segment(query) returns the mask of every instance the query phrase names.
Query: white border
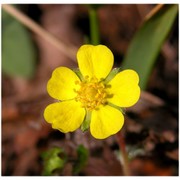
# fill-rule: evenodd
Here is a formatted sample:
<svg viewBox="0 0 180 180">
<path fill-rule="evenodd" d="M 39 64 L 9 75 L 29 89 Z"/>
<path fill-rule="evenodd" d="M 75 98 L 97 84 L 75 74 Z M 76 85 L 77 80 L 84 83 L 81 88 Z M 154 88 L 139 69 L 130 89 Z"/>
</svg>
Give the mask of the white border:
<svg viewBox="0 0 180 180">
<path fill-rule="evenodd" d="M 110 0 L 112 1 L 104 0 L 73 0 L 69 1 L 63 0 L 51 0 L 53 1 L 47 0 L 34 0 L 28 1 L 30 0 L 25 1 L 19 0 L 15 1 L 9 0 L 1 0 L 1 4 L 94 4 L 113 4 L 179 4 L 179 0 L 171 0 L 173 1 L 167 0 L 153 0 L 149 1 L 141 0 L 137 1 L 133 0 L 124 1 L 116 0 Z"/>
</svg>

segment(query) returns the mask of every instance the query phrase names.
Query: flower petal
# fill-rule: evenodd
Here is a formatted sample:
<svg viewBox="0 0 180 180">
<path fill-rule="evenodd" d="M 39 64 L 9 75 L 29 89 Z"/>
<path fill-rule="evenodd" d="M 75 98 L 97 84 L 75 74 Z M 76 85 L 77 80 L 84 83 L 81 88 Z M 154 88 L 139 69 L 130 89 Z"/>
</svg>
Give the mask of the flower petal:
<svg viewBox="0 0 180 180">
<path fill-rule="evenodd" d="M 110 49 L 103 45 L 99 45 L 95 46 L 91 45 L 84 45 L 82 46 L 81 46 L 77 53 L 78 64 L 81 72 L 83 76 L 95 77 L 99 79 L 103 78 L 104 79 L 108 75 L 112 68 L 114 62 L 114 58 L 112 53 L 110 50 Z"/>
<path fill-rule="evenodd" d="M 98 139 L 102 139 L 107 138 L 107 137 L 116 133 L 121 129 L 124 123 L 124 118 L 121 112 L 118 110 L 108 105 L 104 106 L 101 106 L 98 111 L 93 111 L 92 113 L 90 127 L 90 131 L 92 135 L 93 136 Z"/>
<path fill-rule="evenodd" d="M 77 95 L 75 91 L 73 90 L 77 88 L 77 85 L 74 83 L 77 81 L 79 81 L 79 79 L 77 75 L 70 69 L 65 67 L 59 67 L 54 70 L 51 78 L 48 82 L 47 86 L 47 90 L 50 96 L 51 96 L 56 99 L 61 100 L 67 100 L 72 99 Z"/>
<path fill-rule="evenodd" d="M 69 132 L 74 131 L 79 128 L 83 121 L 85 116 L 85 109 L 80 107 L 82 105 L 74 100 L 68 100 L 70 101 L 66 101 L 54 103 L 47 106 L 44 112 L 44 117 L 47 122 L 52 124 L 53 129 L 57 129 L 62 132 L 65 133 Z"/>
<path fill-rule="evenodd" d="M 111 94 L 112 94 L 112 98 L 109 98 L 108 100 L 109 102 L 121 107 L 128 107 L 134 105 L 138 100 L 140 96 L 140 89 L 138 85 L 139 80 L 139 76 L 138 75 L 135 71 L 131 70 L 124 70 L 116 75 L 107 85 L 107 86 L 111 87 L 108 89 L 108 93 Z"/>
</svg>

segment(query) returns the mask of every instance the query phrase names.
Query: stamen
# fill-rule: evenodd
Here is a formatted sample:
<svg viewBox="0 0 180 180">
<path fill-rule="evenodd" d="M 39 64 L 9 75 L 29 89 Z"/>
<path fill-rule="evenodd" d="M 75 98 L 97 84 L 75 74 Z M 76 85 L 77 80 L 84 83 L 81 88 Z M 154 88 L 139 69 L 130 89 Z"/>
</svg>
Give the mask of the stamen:
<svg viewBox="0 0 180 180">
<path fill-rule="evenodd" d="M 77 94 L 75 100 L 81 102 L 82 107 L 86 108 L 87 110 L 91 111 L 98 108 L 101 105 L 105 105 L 107 101 L 106 100 L 108 96 L 105 85 L 104 86 L 103 82 L 99 82 L 97 78 L 93 77 L 90 80 L 89 76 L 85 76 L 85 80 L 82 82 L 76 82 L 74 83 L 80 86 L 79 90 L 75 90 L 75 91 Z"/>
</svg>

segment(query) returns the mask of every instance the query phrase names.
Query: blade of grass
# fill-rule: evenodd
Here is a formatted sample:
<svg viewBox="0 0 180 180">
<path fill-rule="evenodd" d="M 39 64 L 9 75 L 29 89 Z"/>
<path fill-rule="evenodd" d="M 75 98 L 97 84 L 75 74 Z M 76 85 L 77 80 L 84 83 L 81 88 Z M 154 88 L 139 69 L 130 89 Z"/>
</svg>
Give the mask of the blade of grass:
<svg viewBox="0 0 180 180">
<path fill-rule="evenodd" d="M 145 89 L 147 84 L 148 80 L 150 74 L 156 59 L 165 40 L 172 27 L 174 21 L 177 15 L 178 9 L 178 5 L 165 5 L 157 11 L 152 17 L 146 20 L 138 31 L 135 35 L 130 45 L 122 64 L 122 69 L 126 69 L 129 68 L 133 69 L 137 71 L 140 77 L 140 85 L 141 89 Z"/>
</svg>

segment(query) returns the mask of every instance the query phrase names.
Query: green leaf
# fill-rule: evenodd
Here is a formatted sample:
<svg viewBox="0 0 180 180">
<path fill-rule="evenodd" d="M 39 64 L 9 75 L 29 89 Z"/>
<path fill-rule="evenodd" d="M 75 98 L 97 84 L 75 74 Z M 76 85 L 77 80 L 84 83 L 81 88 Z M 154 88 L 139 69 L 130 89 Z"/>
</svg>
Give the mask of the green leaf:
<svg viewBox="0 0 180 180">
<path fill-rule="evenodd" d="M 109 102 L 108 101 L 108 105 L 119 110 L 121 113 L 125 115 L 125 111 L 126 109 L 113 104 Z"/>
<path fill-rule="evenodd" d="M 78 158 L 74 167 L 73 172 L 76 176 L 83 168 L 86 164 L 88 159 L 89 154 L 87 149 L 82 145 L 79 145 L 77 149 L 78 157 Z"/>
<path fill-rule="evenodd" d="M 107 77 L 106 76 L 105 83 L 107 83 L 112 79 L 114 78 L 117 73 L 119 73 L 121 68 L 114 68 L 114 70 L 113 68 Z"/>
<path fill-rule="evenodd" d="M 139 74 L 140 78 L 140 87 L 145 90 L 148 80 L 150 74 L 156 59 L 165 40 L 172 27 L 174 21 L 177 15 L 178 9 L 178 5 L 164 5 L 156 14 L 146 21 L 144 23 L 136 34 L 131 43 L 128 50 L 124 60 L 123 61 L 122 68 L 124 69 L 131 68 L 129 69 L 134 69 Z"/>
<path fill-rule="evenodd" d="M 85 118 L 81 126 L 81 129 L 83 132 L 89 129 L 91 118 L 91 112 L 87 111 Z"/>
<path fill-rule="evenodd" d="M 43 170 L 42 175 L 47 176 L 48 176 L 52 175 L 53 171 L 58 169 L 62 169 L 63 168 L 65 163 L 65 159 L 60 158 L 59 155 L 63 153 L 63 150 L 58 147 L 55 147 L 47 151 L 42 153 L 41 156 L 44 162 L 44 166 Z"/>
<path fill-rule="evenodd" d="M 80 68 L 75 68 L 77 69 L 73 69 L 73 70 L 82 82 L 83 78 L 83 77 L 79 69 Z"/>
<path fill-rule="evenodd" d="M 10 76 L 19 76 L 25 78 L 31 78 L 34 74 L 35 70 L 36 50 L 29 32 L 24 26 L 12 17 L 7 14 L 7 13 L 3 11 L 2 18 L 2 69 L 4 73 Z"/>
</svg>

